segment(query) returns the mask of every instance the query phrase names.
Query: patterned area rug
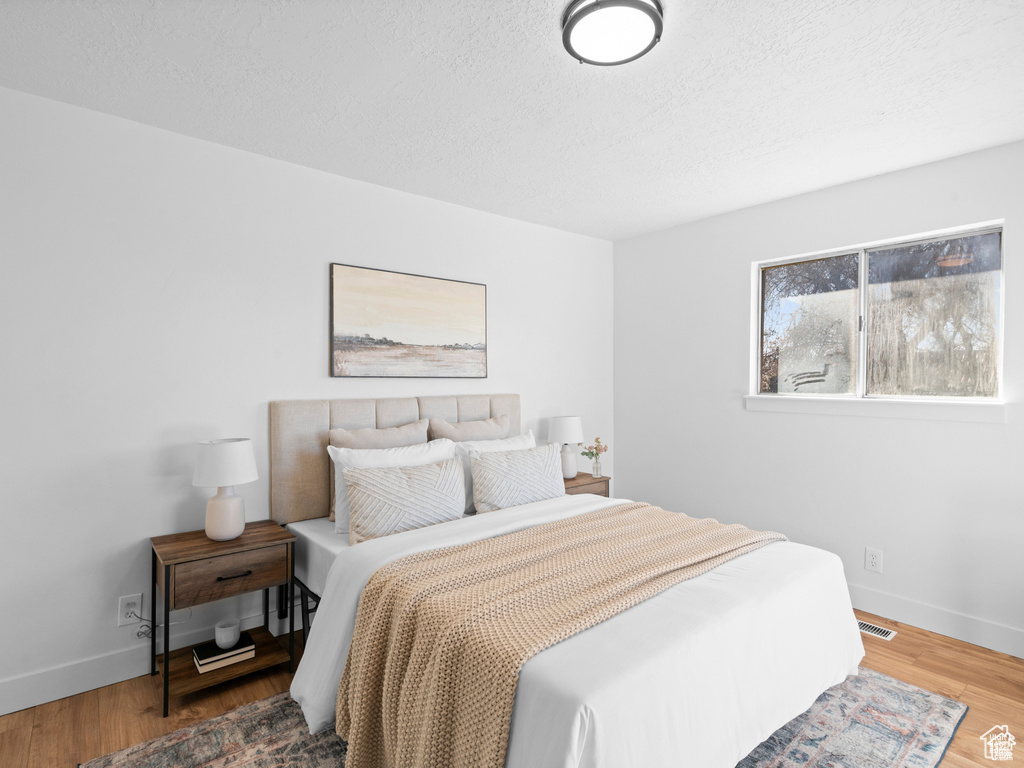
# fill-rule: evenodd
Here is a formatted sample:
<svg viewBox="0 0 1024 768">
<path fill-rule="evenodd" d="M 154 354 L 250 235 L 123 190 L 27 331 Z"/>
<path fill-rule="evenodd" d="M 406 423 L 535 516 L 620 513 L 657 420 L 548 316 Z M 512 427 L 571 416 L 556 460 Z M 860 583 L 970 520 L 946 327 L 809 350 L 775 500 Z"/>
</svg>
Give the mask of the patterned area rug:
<svg viewBox="0 0 1024 768">
<path fill-rule="evenodd" d="M 303 768 L 338 768 L 345 765 L 346 745 L 331 729 L 311 736 L 299 707 L 286 692 L 241 707 L 220 716 L 85 763 L 82 768 Z"/>
<path fill-rule="evenodd" d="M 809 710 L 778 730 L 741 762 L 737 768 L 933 768 L 937 766 L 967 710 L 967 706 L 862 667 L 859 674 L 823 693 Z M 346 751 L 345 744 L 331 731 L 310 736 L 298 706 L 286 692 L 239 708 L 214 719 L 85 763 L 84 768 L 343 768 Z"/>
<path fill-rule="evenodd" d="M 859 674 L 823 692 L 809 710 L 778 730 L 742 761 L 736 768 L 933 768 L 939 764 L 968 708 L 965 704 L 949 699 L 860 666 Z"/>
</svg>

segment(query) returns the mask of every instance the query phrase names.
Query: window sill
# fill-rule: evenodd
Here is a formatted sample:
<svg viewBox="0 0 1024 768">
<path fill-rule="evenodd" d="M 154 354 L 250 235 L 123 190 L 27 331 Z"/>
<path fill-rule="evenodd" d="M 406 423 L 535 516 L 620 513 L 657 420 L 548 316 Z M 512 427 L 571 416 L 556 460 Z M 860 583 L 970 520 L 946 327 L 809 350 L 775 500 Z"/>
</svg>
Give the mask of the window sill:
<svg viewBox="0 0 1024 768">
<path fill-rule="evenodd" d="M 944 400 L 888 400 L 869 398 L 805 397 L 798 396 L 748 395 L 744 397 L 746 410 L 786 413 L 915 419 L 942 421 L 988 423 L 1005 423 L 1005 407 L 1003 403 L 994 401 L 978 402 L 963 402 Z"/>
</svg>

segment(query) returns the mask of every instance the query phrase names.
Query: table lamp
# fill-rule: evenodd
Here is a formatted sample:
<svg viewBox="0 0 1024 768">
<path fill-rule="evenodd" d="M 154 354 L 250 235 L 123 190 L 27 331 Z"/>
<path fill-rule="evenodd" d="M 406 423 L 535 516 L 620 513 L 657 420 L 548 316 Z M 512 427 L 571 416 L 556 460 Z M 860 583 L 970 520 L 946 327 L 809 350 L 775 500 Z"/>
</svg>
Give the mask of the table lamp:
<svg viewBox="0 0 1024 768">
<path fill-rule="evenodd" d="M 576 452 L 571 448 L 569 444 L 579 444 L 583 439 L 581 418 L 577 416 L 566 416 L 564 417 L 551 417 L 548 436 L 550 442 L 562 444 L 561 456 L 563 476 L 566 480 L 577 476 Z"/>
<path fill-rule="evenodd" d="M 258 479 L 252 441 L 246 437 L 198 442 L 195 467 L 192 485 L 199 487 L 218 487 L 217 493 L 209 499 L 207 506 L 205 531 L 208 538 L 217 541 L 226 541 L 238 537 L 245 528 L 244 504 L 242 498 L 235 493 L 233 486 L 252 482 Z"/>
</svg>

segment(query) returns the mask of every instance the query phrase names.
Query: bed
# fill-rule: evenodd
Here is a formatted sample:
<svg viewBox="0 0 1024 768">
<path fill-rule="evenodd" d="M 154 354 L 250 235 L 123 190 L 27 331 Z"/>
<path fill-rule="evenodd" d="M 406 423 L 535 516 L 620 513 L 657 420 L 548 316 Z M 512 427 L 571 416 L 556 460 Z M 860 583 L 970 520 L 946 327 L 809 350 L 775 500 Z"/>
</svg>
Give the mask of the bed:
<svg viewBox="0 0 1024 768">
<path fill-rule="evenodd" d="M 536 655 L 522 666 L 512 712 L 506 764 L 510 768 L 645 766 L 686 766 L 731 768 L 771 733 L 810 706 L 819 693 L 855 672 L 864 652 L 839 559 L 831 553 L 790 542 L 774 542 L 671 588 Z M 296 574 L 320 605 L 291 689 L 313 732 L 333 726 L 336 698 L 363 587 L 378 568 L 405 555 L 488 538 L 626 502 L 588 495 L 553 498 L 350 545 L 324 522 L 330 502 L 327 434 L 330 427 L 383 428 L 411 423 L 427 414 L 455 423 L 509 415 L 510 433 L 520 433 L 519 397 L 511 394 L 377 400 L 285 401 L 271 404 L 271 500 L 273 518 L 296 532 Z"/>
</svg>

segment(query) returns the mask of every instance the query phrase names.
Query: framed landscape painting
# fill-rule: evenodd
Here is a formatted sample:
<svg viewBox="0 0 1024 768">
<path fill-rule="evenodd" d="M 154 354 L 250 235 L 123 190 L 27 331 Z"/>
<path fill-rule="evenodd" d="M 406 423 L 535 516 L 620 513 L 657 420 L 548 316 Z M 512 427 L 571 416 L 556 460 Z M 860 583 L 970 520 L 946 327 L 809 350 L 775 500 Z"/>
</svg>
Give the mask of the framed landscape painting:
<svg viewBox="0 0 1024 768">
<path fill-rule="evenodd" d="M 332 377 L 390 377 L 487 378 L 486 285 L 340 264 L 331 264 L 331 336 L 330 367 Z"/>
</svg>

